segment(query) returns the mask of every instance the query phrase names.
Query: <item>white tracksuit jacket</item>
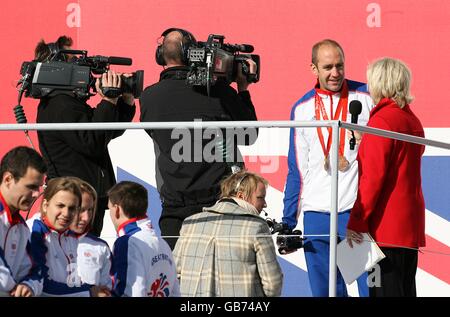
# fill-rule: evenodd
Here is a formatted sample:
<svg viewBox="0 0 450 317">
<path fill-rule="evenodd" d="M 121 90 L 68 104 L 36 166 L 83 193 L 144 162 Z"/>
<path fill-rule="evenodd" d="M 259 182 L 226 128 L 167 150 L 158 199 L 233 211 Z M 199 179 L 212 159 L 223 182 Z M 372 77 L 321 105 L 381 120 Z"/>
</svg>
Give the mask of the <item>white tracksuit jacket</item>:
<svg viewBox="0 0 450 317">
<path fill-rule="evenodd" d="M 171 250 L 167 243 L 155 233 L 148 218 L 139 219 L 133 218 L 120 225 L 118 229 L 118 237 L 114 244 L 113 253 L 114 293 L 117 296 L 149 297 L 157 297 L 180 296 L 180 292 L 176 272 L 176 267 Z"/>
<path fill-rule="evenodd" d="M 89 288 L 93 285 L 103 285 L 111 287 L 112 285 L 109 273 L 111 265 L 111 254 L 108 246 L 106 242 L 89 234 L 80 236 L 69 230 L 63 232 L 59 232 L 53 229 L 40 219 L 35 219 L 33 223 L 31 235 L 31 247 L 33 260 L 36 264 L 36 268 L 33 271 L 32 277 L 40 281 L 43 287 L 42 296 L 60 296 L 83 297 L 90 296 Z"/>
<path fill-rule="evenodd" d="M 19 213 L 12 214 L 0 193 L 0 296 L 9 296 L 9 291 L 15 287 L 19 283 L 24 284 L 31 288 L 34 294 L 39 294 L 41 291 L 41 284 L 36 280 L 29 278 L 29 274 L 32 267 L 32 262 L 30 252 L 30 246 L 29 242 L 30 232 L 24 220 Z"/>
<path fill-rule="evenodd" d="M 318 135 L 317 128 L 305 127 L 291 128 L 288 158 L 288 174 L 285 187 L 283 221 L 293 228 L 297 225 L 297 219 L 300 212 L 313 211 L 329 213 L 331 208 L 331 173 L 324 169 L 324 153 Z M 358 182 L 358 163 L 356 159 L 359 146 L 357 144 L 354 150 L 350 150 L 347 136 L 345 133 L 345 141 L 344 154 L 350 164 L 348 170 L 344 172 L 339 171 L 338 204 L 340 212 L 351 209 L 356 199 Z M 347 80 L 348 86 L 348 106 L 352 100 L 359 100 L 362 105 L 362 111 L 358 118 L 358 125 L 367 125 L 371 109 L 375 106 L 367 90 L 367 86 L 363 83 Z M 316 121 L 315 100 L 316 89 L 312 89 L 303 96 L 293 107 L 291 113 L 291 120 L 302 121 Z M 321 98 L 329 119 L 335 114 L 330 114 L 331 102 L 335 113 L 340 97 L 340 92 L 327 94 L 318 89 L 318 93 Z M 326 145 L 329 133 L 326 128 L 321 128 Z M 347 122 L 351 123 L 351 115 L 348 111 Z"/>
</svg>

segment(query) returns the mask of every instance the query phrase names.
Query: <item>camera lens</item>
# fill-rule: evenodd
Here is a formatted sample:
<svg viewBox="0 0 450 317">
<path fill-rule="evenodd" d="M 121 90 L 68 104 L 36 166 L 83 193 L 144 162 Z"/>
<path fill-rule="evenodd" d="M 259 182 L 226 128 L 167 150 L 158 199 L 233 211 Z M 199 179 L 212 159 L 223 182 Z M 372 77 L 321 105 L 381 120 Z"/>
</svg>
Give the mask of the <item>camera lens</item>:
<svg viewBox="0 0 450 317">
<path fill-rule="evenodd" d="M 140 70 L 133 73 L 132 72 L 132 76 L 128 77 L 122 75 L 121 77 L 122 83 L 121 89 L 123 93 L 132 93 L 135 98 L 139 98 L 143 90 L 143 86 L 144 72 L 143 70 Z"/>
</svg>

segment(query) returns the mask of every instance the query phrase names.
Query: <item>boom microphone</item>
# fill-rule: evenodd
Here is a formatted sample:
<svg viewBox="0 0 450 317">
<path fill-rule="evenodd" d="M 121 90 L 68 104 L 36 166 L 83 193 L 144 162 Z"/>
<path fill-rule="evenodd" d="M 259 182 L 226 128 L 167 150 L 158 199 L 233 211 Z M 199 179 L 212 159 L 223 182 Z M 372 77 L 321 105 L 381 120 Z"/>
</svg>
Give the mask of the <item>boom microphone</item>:
<svg viewBox="0 0 450 317">
<path fill-rule="evenodd" d="M 132 65 L 132 59 L 130 58 L 122 57 L 110 56 L 108 59 L 108 63 L 115 65 Z"/>
<path fill-rule="evenodd" d="M 93 63 L 105 63 L 115 65 L 128 65 L 126 66 L 132 65 L 132 60 L 131 58 L 121 57 L 109 56 L 111 57 L 97 55 L 96 56 L 88 57 Z"/>
<path fill-rule="evenodd" d="M 223 44 L 223 48 L 227 48 L 233 51 L 238 51 L 244 53 L 251 53 L 254 51 L 254 47 L 252 45 L 246 44 Z"/>
<path fill-rule="evenodd" d="M 241 52 L 246 53 L 252 53 L 254 51 L 254 47 L 252 45 L 246 44 L 237 44 L 233 45 Z"/>
</svg>

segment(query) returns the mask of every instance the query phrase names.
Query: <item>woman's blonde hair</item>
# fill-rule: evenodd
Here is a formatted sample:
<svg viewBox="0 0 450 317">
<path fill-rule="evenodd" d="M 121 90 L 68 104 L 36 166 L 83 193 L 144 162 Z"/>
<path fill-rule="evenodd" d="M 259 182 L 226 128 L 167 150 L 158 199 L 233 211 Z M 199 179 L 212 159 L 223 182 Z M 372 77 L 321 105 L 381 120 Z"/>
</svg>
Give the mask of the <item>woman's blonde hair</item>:
<svg viewBox="0 0 450 317">
<path fill-rule="evenodd" d="M 388 98 L 392 99 L 402 108 L 406 105 L 412 102 L 413 98 L 410 94 L 411 73 L 408 67 L 401 61 L 397 59 L 385 57 L 374 62 L 368 66 L 367 73 L 368 88 L 372 98 L 376 104 L 383 98 Z"/>
<path fill-rule="evenodd" d="M 257 189 L 258 183 L 261 183 L 268 187 L 268 181 L 262 177 L 254 173 L 246 171 L 242 171 L 233 174 L 228 177 L 222 181 L 221 186 L 221 194 L 220 198 L 231 197 L 236 196 L 238 192 L 242 192 L 245 198 L 249 198 Z"/>
</svg>

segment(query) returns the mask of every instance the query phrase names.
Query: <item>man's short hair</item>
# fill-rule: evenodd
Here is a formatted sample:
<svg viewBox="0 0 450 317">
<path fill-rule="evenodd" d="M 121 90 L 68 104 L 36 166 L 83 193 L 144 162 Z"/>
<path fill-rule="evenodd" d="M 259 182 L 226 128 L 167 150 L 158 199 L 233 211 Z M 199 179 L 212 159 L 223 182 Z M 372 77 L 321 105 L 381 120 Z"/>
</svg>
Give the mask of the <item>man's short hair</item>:
<svg viewBox="0 0 450 317">
<path fill-rule="evenodd" d="M 4 172 L 10 172 L 13 176 L 16 182 L 25 175 L 29 167 L 33 168 L 42 174 L 46 173 L 47 167 L 42 157 L 38 152 L 31 148 L 24 146 L 20 146 L 14 148 L 5 154 L 1 161 L 0 166 L 0 175 L 1 177 L 0 184 L 3 179 Z"/>
<path fill-rule="evenodd" d="M 321 46 L 331 46 L 337 48 L 341 53 L 343 61 L 345 58 L 344 52 L 342 48 L 339 43 L 334 40 L 330 39 L 325 39 L 315 44 L 314 45 L 312 49 L 312 64 L 316 65 L 317 67 L 317 58 L 318 52 Z"/>
<path fill-rule="evenodd" d="M 163 40 L 162 47 L 162 54 L 165 61 L 167 64 L 167 61 L 175 61 L 182 64 L 186 65 L 188 61 L 187 60 L 187 56 L 189 47 L 196 42 L 195 37 L 190 32 L 183 29 L 175 28 L 166 30 L 163 34 L 168 32 Z M 179 33 L 180 40 L 175 40 L 172 38 L 168 39 L 167 35 L 173 32 Z"/>
<path fill-rule="evenodd" d="M 111 203 L 121 206 L 125 214 L 128 218 L 145 217 L 147 212 L 148 202 L 148 193 L 145 187 L 137 183 L 129 181 L 123 181 L 114 185 L 108 192 L 108 196 Z"/>
</svg>

